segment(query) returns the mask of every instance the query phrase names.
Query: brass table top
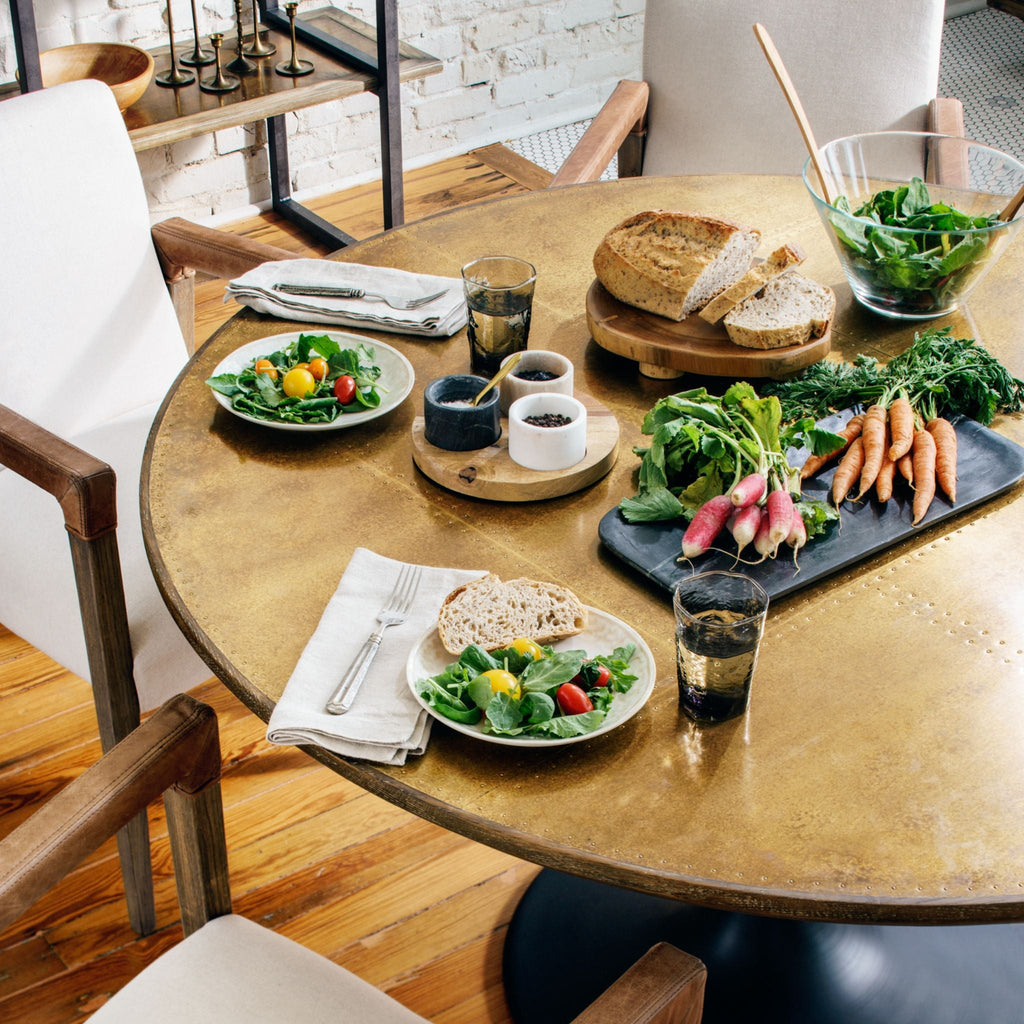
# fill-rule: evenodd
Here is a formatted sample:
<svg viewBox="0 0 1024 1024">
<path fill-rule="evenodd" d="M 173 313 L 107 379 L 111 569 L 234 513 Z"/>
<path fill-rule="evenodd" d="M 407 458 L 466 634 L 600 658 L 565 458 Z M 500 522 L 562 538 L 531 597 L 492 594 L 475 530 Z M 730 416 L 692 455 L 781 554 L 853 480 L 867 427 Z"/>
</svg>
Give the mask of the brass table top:
<svg viewBox="0 0 1024 1024">
<path fill-rule="evenodd" d="M 418 381 L 401 408 L 362 427 L 302 436 L 243 423 L 216 405 L 203 382 L 223 355 L 254 338 L 304 327 L 242 311 L 194 356 L 159 413 L 144 461 L 141 499 L 147 548 L 166 602 L 196 648 L 233 692 L 265 722 L 357 545 L 403 560 L 562 580 L 588 603 L 634 624 L 652 647 L 659 677 L 651 700 L 634 719 L 593 742 L 526 752 L 479 742 L 435 724 L 427 753 L 399 768 L 349 762 L 312 747 L 308 753 L 369 790 L 429 820 L 537 863 L 653 893 L 725 908 L 810 919 L 940 922 L 1024 919 L 1024 595 L 1017 561 L 1024 539 L 1019 487 L 793 596 L 773 602 L 747 716 L 722 725 L 698 728 L 678 712 L 671 603 L 601 547 L 596 529 L 602 515 L 633 491 L 642 416 L 658 398 L 693 383 L 640 377 L 634 364 L 601 349 L 588 337 L 583 299 L 593 278 L 591 256 L 606 229 L 645 208 L 692 209 L 759 226 L 765 251 L 796 240 L 809 254 L 803 270 L 838 292 L 833 352 L 848 360 L 861 350 L 884 358 L 907 345 L 914 331 L 857 308 L 799 179 L 737 175 L 702 179 L 639 179 L 550 190 L 467 207 L 388 232 L 342 252 L 340 259 L 456 276 L 464 262 L 491 251 L 514 252 L 539 268 L 530 347 L 559 349 L 574 361 L 578 386 L 615 412 L 621 427 L 621 453 L 610 474 L 584 491 L 540 503 L 491 503 L 442 490 L 415 469 L 410 436 L 426 382 L 469 366 L 465 332 L 445 341 L 378 335 L 410 357 Z M 1017 242 L 978 288 L 970 309 L 948 319 L 958 336 L 975 336 L 1017 376 L 1024 376 L 1022 281 L 1024 246 Z M 1024 443 L 1024 423 L 1000 416 L 994 429 Z"/>
</svg>

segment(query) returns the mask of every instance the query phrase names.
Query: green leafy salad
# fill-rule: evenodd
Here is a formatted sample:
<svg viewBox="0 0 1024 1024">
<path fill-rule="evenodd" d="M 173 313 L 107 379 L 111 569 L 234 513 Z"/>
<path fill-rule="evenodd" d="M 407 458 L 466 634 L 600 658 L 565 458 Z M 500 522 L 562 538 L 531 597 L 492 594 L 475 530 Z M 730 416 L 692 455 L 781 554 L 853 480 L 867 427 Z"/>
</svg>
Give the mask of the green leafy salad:
<svg viewBox="0 0 1024 1024">
<path fill-rule="evenodd" d="M 252 360 L 238 373 L 225 373 L 206 379 L 209 387 L 230 399 L 232 408 L 241 413 L 263 420 L 302 424 L 329 423 L 344 415 L 377 408 L 381 403 L 380 367 L 374 364 L 374 349 L 364 344 L 344 349 L 327 335 L 303 334 L 282 349 Z"/>
<path fill-rule="evenodd" d="M 513 646 L 488 652 L 478 645 L 470 645 L 438 675 L 418 680 L 417 689 L 423 699 L 439 714 L 455 722 L 472 725 L 479 724 L 483 733 L 506 737 L 565 738 L 595 732 L 604 722 L 617 693 L 626 693 L 638 678 L 627 670 L 636 650 L 633 643 L 615 648 L 610 656 L 589 657 L 584 650 L 560 651 L 519 638 Z"/>
<path fill-rule="evenodd" d="M 853 210 L 846 196 L 839 196 L 833 206 L 846 217 L 830 217 L 839 242 L 848 250 L 852 269 L 879 298 L 903 309 L 915 308 L 923 312 L 947 305 L 950 297 L 964 286 L 964 275 L 982 266 L 989 249 L 990 233 L 978 233 L 999 223 L 999 215 L 971 216 L 942 203 L 933 203 L 923 179 L 915 176 L 908 184 L 895 189 L 881 191 Z"/>
</svg>

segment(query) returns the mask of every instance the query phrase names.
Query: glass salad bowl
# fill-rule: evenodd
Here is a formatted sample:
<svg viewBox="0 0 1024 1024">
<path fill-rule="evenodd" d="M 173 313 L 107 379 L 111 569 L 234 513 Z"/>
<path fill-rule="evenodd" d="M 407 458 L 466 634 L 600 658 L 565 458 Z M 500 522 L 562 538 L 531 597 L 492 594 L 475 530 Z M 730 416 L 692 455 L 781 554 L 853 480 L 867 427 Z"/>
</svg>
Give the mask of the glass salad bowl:
<svg viewBox="0 0 1024 1024">
<path fill-rule="evenodd" d="M 998 217 L 1024 183 L 1024 165 L 1013 156 L 975 141 L 933 133 L 892 131 L 860 134 L 834 140 L 821 147 L 820 155 L 832 203 L 827 202 L 810 158 L 804 164 L 803 179 L 835 248 L 855 298 L 867 308 L 890 318 L 923 321 L 953 312 L 996 261 L 1024 222 L 1020 212 L 1007 223 Z"/>
</svg>

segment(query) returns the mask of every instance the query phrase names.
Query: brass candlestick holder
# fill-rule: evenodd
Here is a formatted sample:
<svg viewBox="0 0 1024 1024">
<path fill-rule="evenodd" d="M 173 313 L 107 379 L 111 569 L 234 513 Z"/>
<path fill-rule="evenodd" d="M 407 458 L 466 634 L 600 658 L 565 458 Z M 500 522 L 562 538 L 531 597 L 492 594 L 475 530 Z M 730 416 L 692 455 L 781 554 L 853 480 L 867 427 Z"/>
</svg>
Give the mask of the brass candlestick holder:
<svg viewBox="0 0 1024 1024">
<path fill-rule="evenodd" d="M 234 4 L 236 28 L 236 56 L 227 66 L 228 70 L 240 75 L 251 74 L 257 70 L 257 65 L 245 56 L 243 48 L 243 36 L 242 21 L 241 0 L 234 0 Z"/>
<path fill-rule="evenodd" d="M 253 32 L 250 45 L 242 51 L 246 56 L 261 58 L 273 55 L 277 49 L 275 45 L 261 39 L 259 32 L 259 14 L 257 0 L 252 0 Z"/>
<path fill-rule="evenodd" d="M 290 22 L 290 33 L 291 55 L 289 61 L 280 63 L 275 68 L 276 72 L 284 76 L 297 77 L 311 73 L 315 69 L 311 61 L 296 58 L 296 41 L 295 20 L 298 4 L 293 2 L 285 4 L 285 10 Z"/>
<path fill-rule="evenodd" d="M 220 52 L 223 40 L 223 33 L 214 33 L 209 37 L 214 49 L 215 74 L 212 78 L 200 81 L 199 87 L 203 92 L 212 93 L 223 93 L 232 91 L 240 86 L 241 80 L 238 76 L 224 71 L 221 66 Z"/>
<path fill-rule="evenodd" d="M 170 0 L 167 1 L 167 15 L 170 46 L 170 67 L 165 71 L 161 72 L 155 76 L 155 80 L 158 85 L 166 87 L 178 87 L 192 83 L 195 79 L 193 72 L 183 71 L 178 67 L 175 54 L 172 6 Z"/>
<path fill-rule="evenodd" d="M 197 15 L 196 0 L 191 0 L 191 9 L 194 39 L 194 46 L 191 54 L 182 56 L 179 60 L 181 64 L 192 67 L 200 67 L 214 63 L 214 53 L 210 50 L 201 47 Z"/>
</svg>

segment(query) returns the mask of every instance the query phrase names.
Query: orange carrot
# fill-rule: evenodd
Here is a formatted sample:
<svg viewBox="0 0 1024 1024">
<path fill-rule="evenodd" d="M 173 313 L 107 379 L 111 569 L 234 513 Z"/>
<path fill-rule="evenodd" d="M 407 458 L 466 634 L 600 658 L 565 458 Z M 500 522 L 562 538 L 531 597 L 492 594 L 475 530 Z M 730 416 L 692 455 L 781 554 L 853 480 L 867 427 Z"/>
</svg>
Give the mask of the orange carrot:
<svg viewBox="0 0 1024 1024">
<path fill-rule="evenodd" d="M 889 458 L 884 458 L 875 481 L 876 496 L 879 502 L 884 503 L 891 498 L 893 491 L 893 486 L 897 463 Z"/>
<path fill-rule="evenodd" d="M 860 434 L 864 417 L 864 414 L 857 414 L 850 419 L 842 430 L 835 433 L 845 438 L 845 444 L 831 453 L 819 456 L 810 455 L 801 468 L 800 475 L 801 480 L 807 479 L 834 460 L 840 458 L 845 454 L 853 440 Z"/>
<path fill-rule="evenodd" d="M 914 412 L 908 398 L 903 395 L 898 395 L 889 406 L 889 424 L 891 436 L 891 444 L 888 451 L 888 458 L 894 461 L 910 451 L 912 446 L 914 429 Z"/>
<path fill-rule="evenodd" d="M 953 503 L 956 499 L 957 461 L 957 437 L 952 424 L 944 418 L 938 417 L 929 421 L 926 425 L 926 429 L 934 438 L 936 449 L 936 463 L 935 468 L 937 483 Z"/>
<path fill-rule="evenodd" d="M 908 452 L 897 461 L 897 466 L 901 474 L 907 482 L 912 486 L 914 481 L 913 470 L 913 459 L 912 452 Z"/>
<path fill-rule="evenodd" d="M 912 524 L 917 525 L 925 515 L 934 497 L 936 484 L 935 476 L 936 454 L 936 446 L 933 436 L 926 430 L 916 430 L 912 447 L 913 455 L 915 490 L 912 506 L 913 515 Z"/>
<path fill-rule="evenodd" d="M 860 477 L 860 490 L 857 496 L 858 501 L 870 488 L 874 482 L 886 453 L 885 444 L 885 431 L 887 416 L 885 407 L 876 403 L 869 407 L 862 425 L 861 439 L 863 443 L 864 461 Z"/>
<path fill-rule="evenodd" d="M 860 473 L 863 466 L 864 457 L 862 436 L 857 436 L 851 443 L 836 469 L 833 479 L 832 486 L 833 503 L 837 506 L 842 502 Z"/>
</svg>

